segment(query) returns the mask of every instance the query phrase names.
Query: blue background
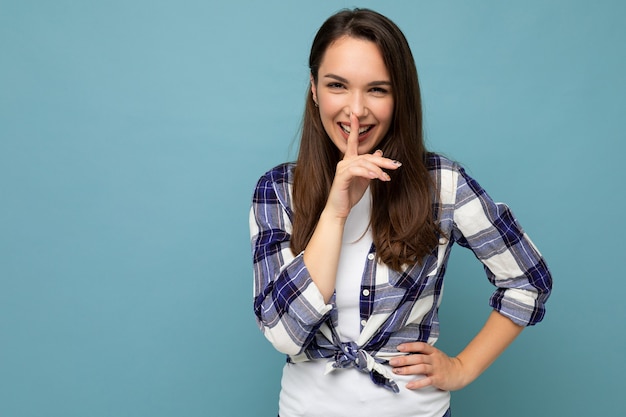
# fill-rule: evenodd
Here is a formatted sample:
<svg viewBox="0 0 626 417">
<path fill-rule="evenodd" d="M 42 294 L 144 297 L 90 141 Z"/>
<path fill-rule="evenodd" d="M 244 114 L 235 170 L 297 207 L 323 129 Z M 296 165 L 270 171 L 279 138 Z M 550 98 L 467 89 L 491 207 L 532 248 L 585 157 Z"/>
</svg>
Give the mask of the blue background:
<svg viewBox="0 0 626 417">
<path fill-rule="evenodd" d="M 275 416 L 282 357 L 261 337 L 252 314 L 252 276 L 248 237 L 248 211 L 253 185 L 266 169 L 296 156 L 298 130 L 308 77 L 306 56 L 315 32 L 326 17 L 353 2 L 107 0 L 103 1 L 0 0 L 0 415 L 9 417 L 60 416 Z M 525 332 L 476 383 L 453 395 L 454 416 L 567 416 L 624 415 L 623 376 L 626 370 L 624 250 L 624 117 L 626 105 L 626 3 L 621 1 L 406 1 L 361 1 L 391 18 L 403 29 L 412 46 L 422 85 L 428 147 L 461 161 L 496 200 L 508 202 L 547 259 L 554 273 L 555 289 L 545 322 Z M 487 299 L 491 290 L 479 265 L 466 250 L 456 247 L 448 275 L 439 347 L 454 355 L 481 326 L 488 313 Z"/>
</svg>

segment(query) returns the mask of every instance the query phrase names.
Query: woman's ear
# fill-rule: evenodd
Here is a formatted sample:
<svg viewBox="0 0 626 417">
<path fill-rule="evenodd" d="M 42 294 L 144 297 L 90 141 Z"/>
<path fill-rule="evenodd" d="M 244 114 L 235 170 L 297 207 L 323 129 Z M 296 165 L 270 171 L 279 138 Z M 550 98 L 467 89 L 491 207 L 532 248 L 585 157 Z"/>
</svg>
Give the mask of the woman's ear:
<svg viewBox="0 0 626 417">
<path fill-rule="evenodd" d="M 316 106 L 318 105 L 317 91 L 316 86 L 313 75 L 311 73 L 310 78 L 311 88 L 312 98 Z"/>
</svg>

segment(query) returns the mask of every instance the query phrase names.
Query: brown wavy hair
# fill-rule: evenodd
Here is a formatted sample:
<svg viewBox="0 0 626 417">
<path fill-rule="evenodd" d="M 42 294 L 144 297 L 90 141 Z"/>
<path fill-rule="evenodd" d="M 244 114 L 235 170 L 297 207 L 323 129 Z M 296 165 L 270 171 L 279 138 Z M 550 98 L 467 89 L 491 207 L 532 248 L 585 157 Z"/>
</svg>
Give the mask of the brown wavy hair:
<svg viewBox="0 0 626 417">
<path fill-rule="evenodd" d="M 423 140 L 421 96 L 415 63 L 407 40 L 399 28 L 391 21 L 379 13 L 366 9 L 341 10 L 325 21 L 315 36 L 309 56 L 309 66 L 313 82 L 318 83 L 318 71 L 327 48 L 335 41 L 344 35 L 373 42 L 378 46 L 389 74 L 394 102 L 394 112 L 389 130 L 378 146 L 386 157 L 403 161 L 403 167 L 390 173 L 391 182 L 372 181 L 370 185 L 372 194 L 371 223 L 378 259 L 395 270 L 401 270 L 403 265 L 410 265 L 421 262 L 438 244 L 439 229 L 436 223 L 433 204 L 435 188 L 426 165 L 428 155 Z M 294 215 L 292 224 L 291 249 L 295 254 L 299 253 L 307 246 L 327 201 L 337 165 L 342 156 L 323 128 L 318 110 L 314 105 L 310 85 L 307 93 L 299 151 L 295 171 L 293 190 Z"/>
</svg>

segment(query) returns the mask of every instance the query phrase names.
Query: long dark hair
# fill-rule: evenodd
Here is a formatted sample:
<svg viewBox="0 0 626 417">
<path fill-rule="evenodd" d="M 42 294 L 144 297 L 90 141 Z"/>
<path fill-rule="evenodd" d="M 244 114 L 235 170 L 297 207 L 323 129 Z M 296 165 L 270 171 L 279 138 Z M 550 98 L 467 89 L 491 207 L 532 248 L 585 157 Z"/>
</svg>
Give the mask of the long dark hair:
<svg viewBox="0 0 626 417">
<path fill-rule="evenodd" d="M 393 181 L 385 183 L 373 180 L 371 185 L 373 203 L 371 221 L 374 242 L 379 260 L 396 270 L 401 270 L 402 266 L 418 263 L 438 245 L 438 229 L 433 211 L 434 187 L 426 166 L 427 154 L 423 139 L 421 96 L 415 63 L 408 43 L 400 29 L 385 16 L 368 9 L 342 10 L 325 21 L 315 36 L 309 58 L 309 66 L 313 82 L 318 82 L 318 71 L 328 47 L 339 38 L 348 36 L 373 42 L 378 46 L 389 74 L 394 102 L 394 113 L 389 131 L 378 146 L 386 157 L 403 161 L 403 167 L 390 173 Z M 308 244 L 328 197 L 337 164 L 342 157 L 338 149 L 329 138 L 323 127 L 309 87 L 307 93 L 300 145 L 293 186 L 294 215 L 291 248 L 294 253 L 300 253 Z"/>
</svg>

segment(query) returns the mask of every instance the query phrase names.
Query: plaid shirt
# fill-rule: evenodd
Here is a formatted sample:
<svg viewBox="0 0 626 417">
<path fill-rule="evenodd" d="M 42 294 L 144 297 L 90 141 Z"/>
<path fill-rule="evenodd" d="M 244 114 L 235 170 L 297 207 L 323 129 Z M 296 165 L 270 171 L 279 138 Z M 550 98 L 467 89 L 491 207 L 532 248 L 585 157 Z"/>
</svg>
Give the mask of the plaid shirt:
<svg viewBox="0 0 626 417">
<path fill-rule="evenodd" d="M 335 330 L 338 318 L 333 296 L 327 305 L 311 278 L 303 260 L 303 253 L 294 255 L 290 248 L 292 210 L 291 191 L 295 164 L 284 164 L 276 167 L 260 178 L 255 189 L 250 217 L 250 224 L 254 270 L 254 309 L 257 321 L 267 339 L 292 362 L 324 358 L 334 359 L 328 368 L 353 367 L 369 373 L 375 383 L 397 391 L 391 375 L 380 365 L 399 353 L 395 347 L 403 342 L 420 341 L 434 344 L 439 334 L 438 307 L 441 301 L 444 275 L 451 248 L 454 242 L 471 250 L 483 264 L 488 278 L 496 289 L 490 299 L 490 306 L 519 325 L 533 325 L 542 320 L 545 312 L 544 305 L 551 291 L 552 279 L 544 259 L 524 232 L 507 206 L 493 201 L 481 187 L 458 164 L 432 153 L 427 164 L 438 188 L 439 225 L 444 235 L 439 244 L 421 265 L 409 266 L 399 273 L 376 261 L 374 244 L 370 249 L 362 277 L 360 301 L 361 333 L 358 340 L 345 343 L 340 341 Z"/>
</svg>

